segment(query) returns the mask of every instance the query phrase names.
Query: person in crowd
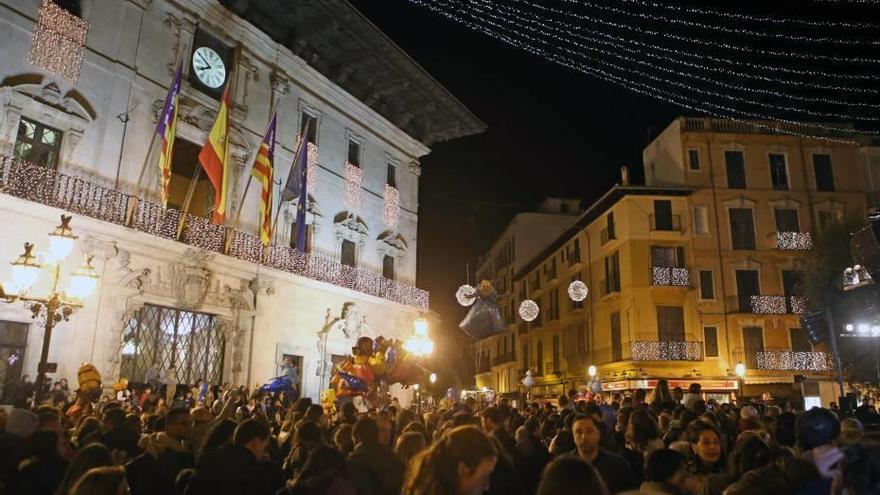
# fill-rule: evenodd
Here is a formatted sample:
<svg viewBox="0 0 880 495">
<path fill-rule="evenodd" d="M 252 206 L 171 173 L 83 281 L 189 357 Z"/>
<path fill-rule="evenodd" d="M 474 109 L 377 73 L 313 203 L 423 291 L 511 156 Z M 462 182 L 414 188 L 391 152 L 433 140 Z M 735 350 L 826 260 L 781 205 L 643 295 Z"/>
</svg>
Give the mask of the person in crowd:
<svg viewBox="0 0 880 495">
<path fill-rule="evenodd" d="M 625 434 L 626 446 L 645 457 L 654 450 L 665 447 L 660 436 L 660 431 L 656 421 L 648 410 L 640 408 L 633 411 L 630 417 Z"/>
<path fill-rule="evenodd" d="M 195 466 L 195 456 L 187 443 L 192 431 L 192 421 L 189 410 L 177 408 L 169 411 L 164 417 L 163 430 L 147 438 L 145 452 L 126 463 L 126 474 L 132 495 L 163 495 L 174 492 L 175 481 L 180 471 Z"/>
<path fill-rule="evenodd" d="M 225 494 L 270 495 L 278 491 L 283 485 L 266 474 L 259 464 L 265 458 L 270 439 L 270 430 L 266 423 L 256 418 L 252 418 L 242 422 L 235 428 L 232 444 L 227 444 L 206 453 L 201 457 L 195 468 L 194 478 L 191 482 L 194 494 L 202 494 L 221 495 Z"/>
<path fill-rule="evenodd" d="M 854 417 L 848 417 L 840 421 L 840 433 L 837 439 L 836 444 L 841 447 L 854 444 L 861 440 L 864 435 L 864 427 L 858 419 Z"/>
<path fill-rule="evenodd" d="M 833 445 L 840 433 L 840 422 L 837 416 L 829 410 L 814 408 L 799 415 L 796 422 L 797 444 L 802 453 L 802 457 L 812 463 L 818 470 L 823 479 L 829 483 L 834 477 L 834 467 L 842 459 L 843 454 L 837 446 Z"/>
<path fill-rule="evenodd" d="M 676 404 L 671 393 L 666 379 L 659 379 L 653 391 L 650 402 L 650 406 L 651 410 L 655 415 L 659 415 L 661 411 L 668 410 L 673 410 Z"/>
<path fill-rule="evenodd" d="M 55 495 L 68 495 L 74 485 L 87 472 L 94 468 L 110 466 L 114 465 L 114 458 L 109 448 L 100 443 L 92 443 L 80 449 L 68 466 Z"/>
<path fill-rule="evenodd" d="M 323 433 L 319 425 L 313 422 L 302 420 L 295 426 L 294 435 L 294 441 L 289 455 L 284 462 L 283 469 L 286 477 L 291 478 L 297 476 L 306 463 L 312 451 L 325 443 Z"/>
<path fill-rule="evenodd" d="M 541 475 L 550 458 L 550 454 L 546 448 L 541 444 L 539 437 L 540 432 L 539 427 L 539 423 L 537 419 L 529 417 L 520 428 L 523 432 L 523 438 L 517 442 L 516 449 L 521 462 L 521 467 L 520 472 L 526 493 L 535 493 L 541 478 Z M 573 440 L 572 447 L 569 451 L 573 450 Z"/>
<path fill-rule="evenodd" d="M 125 468 L 117 466 L 106 466 L 91 469 L 79 480 L 70 491 L 68 495 L 126 495 L 128 491 Z"/>
<path fill-rule="evenodd" d="M 839 469 L 832 485 L 831 494 L 836 495 L 856 495 L 867 494 L 874 495 L 880 493 L 880 445 L 852 444 L 843 448 L 843 456 L 838 465 Z"/>
<path fill-rule="evenodd" d="M 688 492 L 686 480 L 688 476 L 685 458 L 682 454 L 674 450 L 665 448 L 659 448 L 651 452 L 646 459 L 644 471 L 645 481 L 640 485 L 639 493 L 649 495 L 680 495 Z"/>
<path fill-rule="evenodd" d="M 403 481 L 405 466 L 388 446 L 380 442 L 380 430 L 376 420 L 369 418 L 362 418 L 355 423 L 352 434 L 355 447 L 347 463 L 347 471 L 360 495 L 396 495 L 400 492 Z"/>
<path fill-rule="evenodd" d="M 701 384 L 696 382 L 692 382 L 689 386 L 687 395 L 685 393 L 682 399 L 684 406 L 689 409 L 694 409 L 694 408 L 698 401 L 703 401 L 702 395 Z"/>
<path fill-rule="evenodd" d="M 610 493 L 618 493 L 630 489 L 634 489 L 638 487 L 641 481 L 635 474 L 628 462 L 621 457 L 610 453 L 600 448 L 602 432 L 602 423 L 591 416 L 582 415 L 575 418 L 572 422 L 572 428 L 576 449 L 575 454 L 592 465 L 597 470 L 608 489 Z"/>
<path fill-rule="evenodd" d="M 426 440 L 425 435 L 419 432 L 411 431 L 404 433 L 398 437 L 395 448 L 395 453 L 404 465 L 408 465 L 410 461 L 419 453 L 426 448 Z"/>
<path fill-rule="evenodd" d="M 100 443 L 110 449 L 113 453 L 117 463 L 124 464 L 127 460 L 132 459 L 139 454 L 139 449 L 138 445 L 139 437 L 139 433 L 126 426 L 126 412 L 120 407 L 106 408 L 103 417 L 102 427 L 103 433 L 100 438 Z"/>
<path fill-rule="evenodd" d="M 454 428 L 442 434 L 432 446 L 417 456 L 410 465 L 401 495 L 480 495 L 490 487 L 489 479 L 497 461 L 498 453 L 495 443 L 475 425 Z"/>
<path fill-rule="evenodd" d="M 724 471 L 725 461 L 720 432 L 711 424 L 701 420 L 697 420 L 688 425 L 686 437 L 690 447 L 691 453 L 688 463 L 688 469 L 690 473 L 705 476 L 711 474 L 720 474 Z"/>
<path fill-rule="evenodd" d="M 357 490 L 352 482 L 347 478 L 345 470 L 345 457 L 337 450 L 328 446 L 319 446 L 309 454 L 309 458 L 300 474 L 278 493 L 278 495 L 358 495 Z"/>
<path fill-rule="evenodd" d="M 576 456 L 560 456 L 549 463 L 544 471 L 541 482 L 536 491 L 536 495 L 564 495 L 577 494 L 606 495 L 610 493 L 598 472 L 590 463 Z"/>
<path fill-rule="evenodd" d="M 60 485 L 69 463 L 62 457 L 59 447 L 60 442 L 58 433 L 47 430 L 33 432 L 26 440 L 22 448 L 23 454 L 11 492 L 20 495 L 53 495 Z"/>
<path fill-rule="evenodd" d="M 352 438 L 353 424 L 345 423 L 341 423 L 336 428 L 333 435 L 333 446 L 343 454 L 343 456 L 348 457 L 354 449 L 353 436 Z"/>
</svg>

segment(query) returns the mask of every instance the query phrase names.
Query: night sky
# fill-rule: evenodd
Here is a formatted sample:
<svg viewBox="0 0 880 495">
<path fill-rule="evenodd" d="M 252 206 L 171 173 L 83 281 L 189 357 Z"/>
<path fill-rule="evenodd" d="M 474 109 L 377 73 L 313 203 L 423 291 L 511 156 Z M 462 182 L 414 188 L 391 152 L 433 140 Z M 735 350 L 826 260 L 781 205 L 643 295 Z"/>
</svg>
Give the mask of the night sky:
<svg viewBox="0 0 880 495">
<path fill-rule="evenodd" d="M 440 313 L 448 328 L 455 328 L 465 312 L 454 300 L 455 289 L 465 282 L 466 262 L 472 266 L 477 256 L 487 249 L 515 213 L 533 209 L 547 196 L 575 197 L 590 202 L 618 181 L 620 166 L 630 166 L 634 183 L 642 181 L 641 152 L 649 136 L 666 126 L 680 111 L 673 107 L 549 62 L 472 31 L 403 0 L 349 0 L 487 125 L 488 132 L 434 145 L 431 153 L 422 160 L 420 203 L 420 248 L 419 286 L 430 290 L 432 308 Z"/>
</svg>

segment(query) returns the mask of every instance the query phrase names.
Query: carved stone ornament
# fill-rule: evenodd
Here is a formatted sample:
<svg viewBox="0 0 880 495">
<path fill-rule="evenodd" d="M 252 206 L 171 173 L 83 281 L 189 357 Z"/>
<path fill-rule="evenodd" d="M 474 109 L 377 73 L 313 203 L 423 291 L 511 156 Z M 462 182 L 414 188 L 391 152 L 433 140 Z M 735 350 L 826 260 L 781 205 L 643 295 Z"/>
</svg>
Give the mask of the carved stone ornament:
<svg viewBox="0 0 880 495">
<path fill-rule="evenodd" d="M 180 262 L 172 267 L 172 291 L 178 307 L 189 310 L 195 310 L 200 308 L 204 302 L 209 288 L 213 274 L 206 266 L 213 256 L 208 252 L 201 250 L 188 249 Z"/>
</svg>

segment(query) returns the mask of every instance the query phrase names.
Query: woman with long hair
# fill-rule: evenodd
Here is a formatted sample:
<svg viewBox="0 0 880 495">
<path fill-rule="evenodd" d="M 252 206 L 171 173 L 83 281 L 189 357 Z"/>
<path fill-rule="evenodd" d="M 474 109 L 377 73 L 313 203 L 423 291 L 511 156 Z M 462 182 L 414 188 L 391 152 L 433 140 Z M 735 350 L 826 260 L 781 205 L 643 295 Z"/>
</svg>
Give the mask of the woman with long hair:
<svg viewBox="0 0 880 495">
<path fill-rule="evenodd" d="M 460 426 L 445 433 L 429 448 L 414 458 L 409 467 L 401 495 L 479 495 L 488 487 L 489 479 L 497 461 L 498 453 L 492 440 L 476 426 Z"/>
<path fill-rule="evenodd" d="M 656 421 L 646 409 L 640 408 L 633 411 L 630 417 L 625 433 L 626 446 L 636 452 L 641 453 L 644 459 L 654 450 L 664 447 L 664 443 L 660 437 L 660 431 Z"/>
<path fill-rule="evenodd" d="M 395 453 L 400 460 L 406 465 L 419 453 L 426 448 L 426 438 L 422 433 L 415 431 L 410 431 L 404 433 L 397 438 L 395 449 Z"/>
<path fill-rule="evenodd" d="M 701 420 L 695 420 L 688 426 L 686 436 L 691 448 L 691 456 L 688 463 L 688 470 L 693 474 L 707 475 L 712 474 L 720 474 L 724 471 L 725 463 L 724 451 L 720 433 L 714 425 Z"/>
<path fill-rule="evenodd" d="M 606 495 L 610 494 L 601 477 L 593 466 L 588 462 L 576 456 L 562 456 L 549 463 L 545 469 L 540 483 L 537 490 L 536 495 L 568 495 L 575 494 Z"/>
<path fill-rule="evenodd" d="M 93 468 L 109 466 L 113 466 L 113 458 L 109 449 L 102 444 L 98 443 L 92 443 L 81 448 L 76 454 L 71 462 L 68 466 L 61 483 L 55 495 L 67 495 L 75 483 L 88 471 Z"/>
<path fill-rule="evenodd" d="M 238 424 L 234 421 L 227 418 L 219 421 L 214 424 L 210 428 L 205 434 L 205 440 L 196 456 L 200 458 L 206 453 L 216 450 L 225 445 L 232 443 L 234 432 Z"/>
<path fill-rule="evenodd" d="M 124 495 L 128 493 L 128 488 L 125 471 L 124 467 L 116 466 L 112 467 L 111 466 L 94 468 L 88 471 L 81 477 L 70 491 L 70 495 Z"/>
</svg>

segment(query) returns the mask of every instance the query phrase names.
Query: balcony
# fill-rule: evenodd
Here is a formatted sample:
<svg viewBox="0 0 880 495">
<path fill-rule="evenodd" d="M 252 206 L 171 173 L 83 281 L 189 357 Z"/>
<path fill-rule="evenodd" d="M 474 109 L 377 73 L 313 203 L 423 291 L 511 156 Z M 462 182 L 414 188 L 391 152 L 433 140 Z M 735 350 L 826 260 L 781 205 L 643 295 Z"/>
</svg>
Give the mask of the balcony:
<svg viewBox="0 0 880 495">
<path fill-rule="evenodd" d="M 812 235 L 808 232 L 789 232 L 779 231 L 771 234 L 772 242 L 775 242 L 775 248 L 779 250 L 799 251 L 812 249 L 813 245 Z"/>
<path fill-rule="evenodd" d="M 609 230 L 606 226 L 606 228 L 601 229 L 600 233 L 601 245 L 605 244 L 611 240 L 616 240 L 616 235 L 614 229 Z"/>
<path fill-rule="evenodd" d="M 654 286 L 677 286 L 682 287 L 689 286 L 689 270 L 686 268 L 662 267 L 654 266 L 652 269 L 652 282 Z"/>
<path fill-rule="evenodd" d="M 649 214 L 650 228 L 652 232 L 683 232 L 682 214 L 674 214 L 669 217 L 662 216 L 658 217 L 653 214 Z"/>
<path fill-rule="evenodd" d="M 833 363 L 831 355 L 825 352 L 769 351 L 760 351 L 756 353 L 756 359 L 757 369 L 768 371 L 829 371 L 833 369 Z"/>
<path fill-rule="evenodd" d="M 630 344 L 631 361 L 703 361 L 703 351 L 702 342 L 694 341 L 632 341 Z"/>
<path fill-rule="evenodd" d="M 334 259 L 312 253 L 302 253 L 284 244 L 273 244 L 264 248 L 258 236 L 213 224 L 210 220 L 168 208 L 120 191 L 97 185 L 83 179 L 58 173 L 50 169 L 0 156 L 0 193 L 68 211 L 75 214 L 108 222 L 158 237 L 181 242 L 192 246 L 349 289 L 425 310 L 429 309 L 429 293 L 408 284 L 384 278 L 380 274 L 362 267 L 349 267 Z"/>
<path fill-rule="evenodd" d="M 477 364 L 476 370 L 476 374 L 478 374 L 489 373 L 491 370 L 490 363 L 488 359 L 484 359 Z"/>
<path fill-rule="evenodd" d="M 801 314 L 806 312 L 807 304 L 807 298 L 800 296 L 766 295 L 743 295 L 741 296 L 732 296 L 728 298 L 728 306 L 731 312 L 738 313 L 745 313 L 771 315 L 796 314 Z"/>
<path fill-rule="evenodd" d="M 496 356 L 492 359 L 492 366 L 499 366 L 506 363 L 515 361 L 515 356 L 513 352 L 504 353 Z"/>
</svg>

